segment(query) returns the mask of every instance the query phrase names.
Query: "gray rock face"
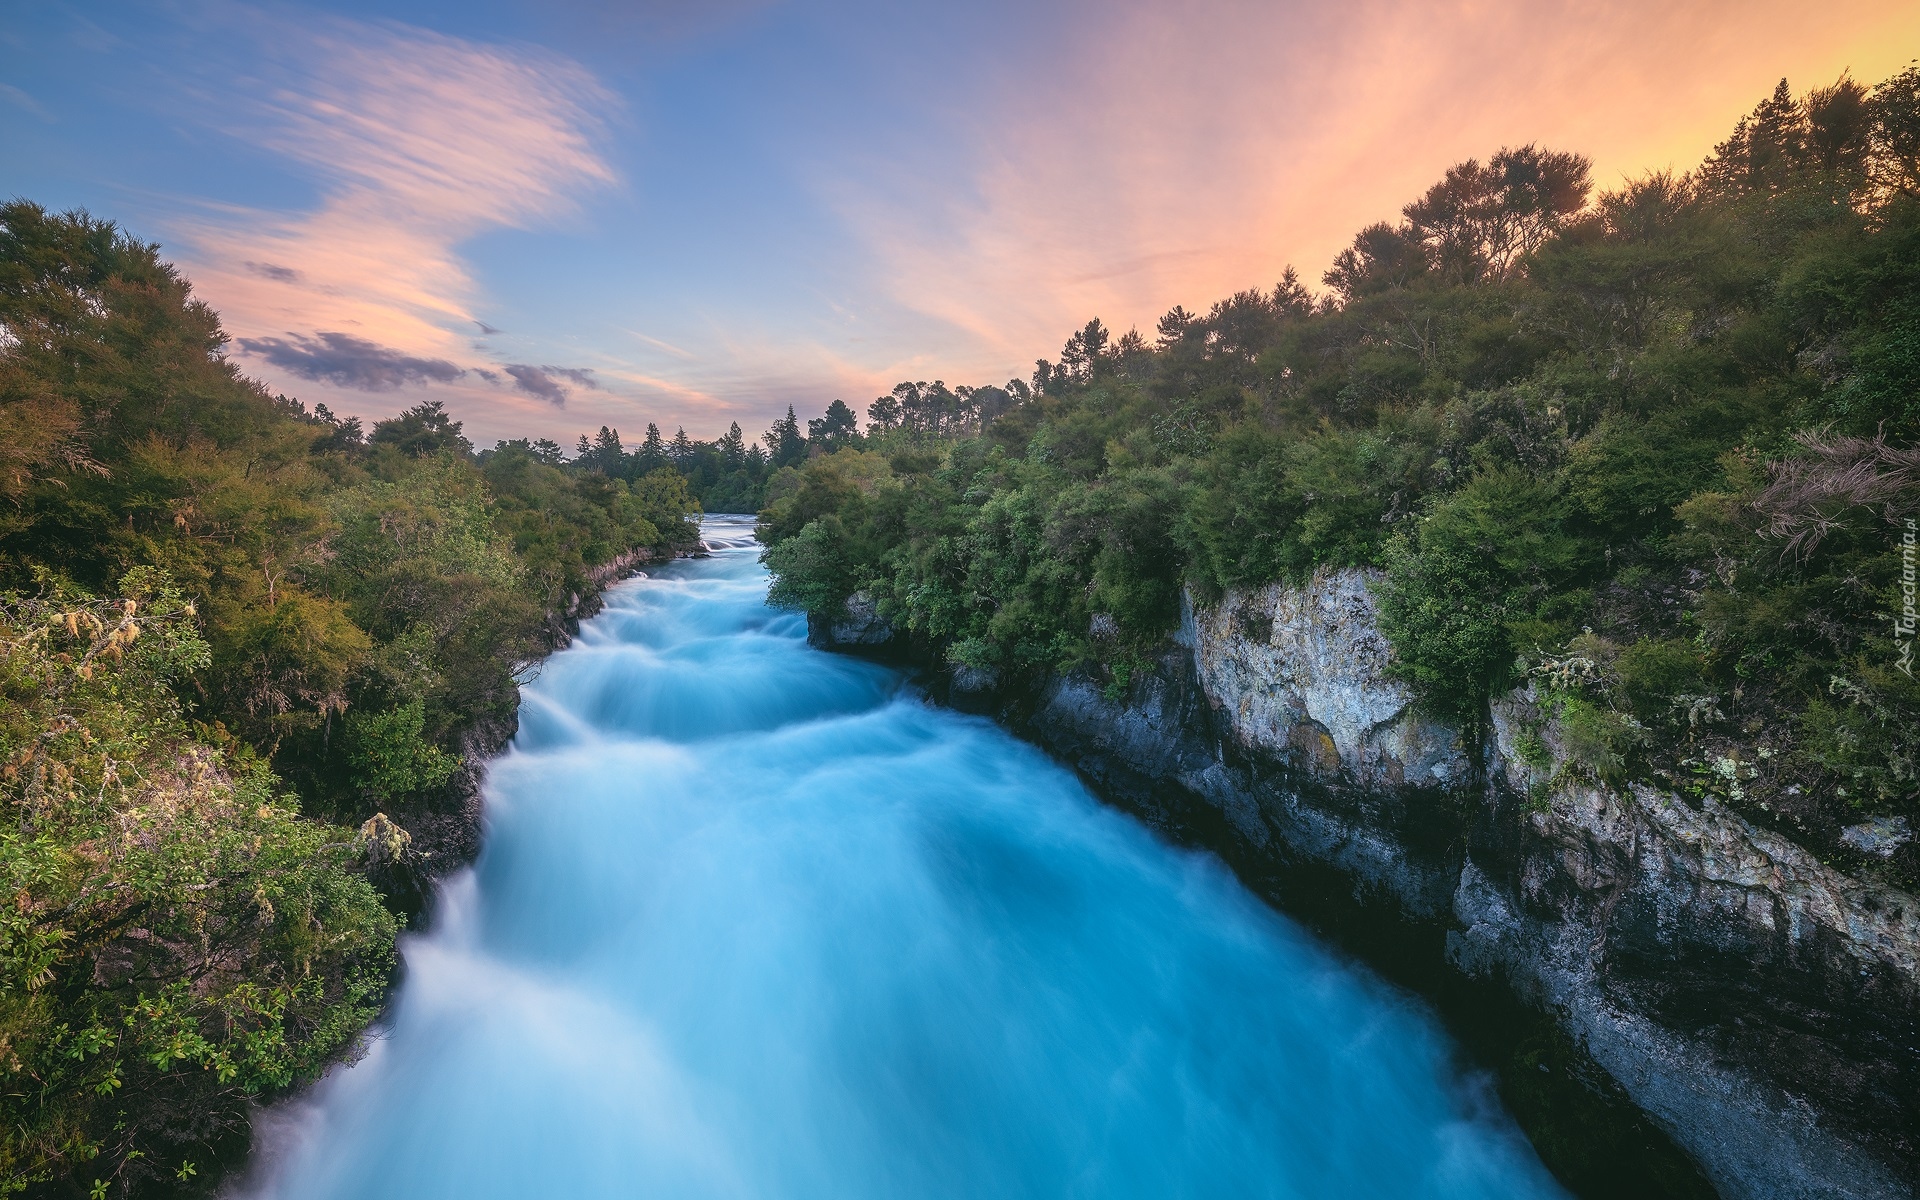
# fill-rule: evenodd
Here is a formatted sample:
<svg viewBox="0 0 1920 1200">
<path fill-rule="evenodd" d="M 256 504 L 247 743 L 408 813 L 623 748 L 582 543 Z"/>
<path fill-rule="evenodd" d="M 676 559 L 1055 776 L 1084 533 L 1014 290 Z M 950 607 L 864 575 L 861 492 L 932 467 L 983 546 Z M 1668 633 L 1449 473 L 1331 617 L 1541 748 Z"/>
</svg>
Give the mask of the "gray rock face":
<svg viewBox="0 0 1920 1200">
<path fill-rule="evenodd" d="M 1883 857 L 1890 857 L 1913 838 L 1906 817 L 1875 817 L 1864 823 L 1848 827 L 1841 833 L 1841 840 L 1860 853 Z"/>
<path fill-rule="evenodd" d="M 1219 607 L 1191 614 L 1194 653 L 1207 697 L 1229 715 L 1234 735 L 1245 745 L 1321 778 L 1372 787 L 1459 785 L 1469 774 L 1468 754 L 1456 730 L 1414 716 L 1411 690 L 1386 674 L 1392 652 L 1377 626 L 1375 605 L 1362 571 L 1322 572 L 1303 590 L 1277 584 L 1229 595 Z"/>
<path fill-rule="evenodd" d="M 1913 1195 L 1920 1146 L 1920 900 L 1848 875 L 1710 799 L 1698 803 L 1637 784 L 1620 790 L 1579 781 L 1566 769 L 1555 726 L 1525 692 L 1497 703 L 1487 746 L 1470 748 L 1459 731 L 1420 717 L 1406 688 L 1386 674 L 1391 660 L 1361 571 L 1333 571 L 1305 586 L 1232 591 L 1214 608 L 1186 612 L 1176 651 L 1119 703 L 1085 680 L 1057 679 L 1039 699 L 1025 731 L 1073 763 L 1105 791 L 1191 840 L 1284 870 L 1330 867 L 1358 893 L 1384 896 L 1410 921 L 1444 923 L 1447 958 L 1459 972 L 1503 980 L 1555 1014 L 1591 1057 L 1732 1197 L 1896 1197 Z"/>
<path fill-rule="evenodd" d="M 894 644 L 895 632 L 890 623 L 878 611 L 875 601 L 865 592 L 856 592 L 846 600 L 839 615 L 831 620 L 809 613 L 809 640 L 822 648 L 853 650 L 876 650 Z"/>
</svg>

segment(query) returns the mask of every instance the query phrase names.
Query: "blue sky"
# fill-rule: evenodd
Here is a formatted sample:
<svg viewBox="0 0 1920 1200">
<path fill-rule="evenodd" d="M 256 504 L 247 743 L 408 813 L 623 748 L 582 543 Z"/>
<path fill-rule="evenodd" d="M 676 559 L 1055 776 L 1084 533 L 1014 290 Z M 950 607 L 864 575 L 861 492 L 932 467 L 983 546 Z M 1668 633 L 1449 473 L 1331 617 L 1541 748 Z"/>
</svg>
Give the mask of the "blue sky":
<svg viewBox="0 0 1920 1200">
<path fill-rule="evenodd" d="M 1920 5 L 1838 0 L 1811 19 L 1805 3 L 1396 2 L 901 4 L 656 3 L 252 4 L 18 4 L 0 31 L 0 192 L 109 217 L 162 246 L 224 317 L 242 367 L 277 390 L 375 420 L 428 396 L 444 400 L 483 445 L 500 436 L 573 436 L 610 423 L 632 439 L 649 420 L 711 438 L 734 419 L 755 434 L 791 403 L 807 416 L 838 396 L 858 406 L 902 378 L 984 383 L 1024 374 L 1088 316 L 1145 328 L 1174 303 L 1198 309 L 1236 288 L 1270 285 L 1289 262 L 1312 281 L 1356 228 L 1390 215 L 1455 160 L 1531 140 L 1588 153 L 1602 186 L 1650 168 L 1691 165 L 1783 74 L 1803 89 L 1847 70 L 1872 83 L 1920 54 Z"/>
</svg>

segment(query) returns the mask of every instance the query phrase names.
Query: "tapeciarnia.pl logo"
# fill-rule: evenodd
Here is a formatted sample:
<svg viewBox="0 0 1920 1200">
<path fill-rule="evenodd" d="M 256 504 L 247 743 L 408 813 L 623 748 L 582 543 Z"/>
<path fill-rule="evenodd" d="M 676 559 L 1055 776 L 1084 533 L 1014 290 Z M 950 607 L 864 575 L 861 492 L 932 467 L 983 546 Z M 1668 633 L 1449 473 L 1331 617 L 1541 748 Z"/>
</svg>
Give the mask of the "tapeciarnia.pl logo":
<svg viewBox="0 0 1920 1200">
<path fill-rule="evenodd" d="M 1895 644 L 1899 654 L 1896 666 L 1910 677 L 1913 675 L 1914 655 L 1914 638 L 1916 627 L 1916 518 L 1905 518 L 1902 540 L 1901 611 L 1895 619 Z"/>
</svg>

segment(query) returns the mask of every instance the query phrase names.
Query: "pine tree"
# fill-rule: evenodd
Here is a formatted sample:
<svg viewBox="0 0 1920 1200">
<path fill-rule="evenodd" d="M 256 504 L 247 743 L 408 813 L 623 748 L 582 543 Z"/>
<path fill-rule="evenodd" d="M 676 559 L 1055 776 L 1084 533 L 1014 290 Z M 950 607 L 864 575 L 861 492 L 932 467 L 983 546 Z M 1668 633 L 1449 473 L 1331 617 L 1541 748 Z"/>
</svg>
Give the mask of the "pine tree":
<svg viewBox="0 0 1920 1200">
<path fill-rule="evenodd" d="M 640 448 L 636 453 L 638 473 L 643 475 L 667 464 L 667 456 L 666 447 L 656 423 L 649 422 Z"/>
<path fill-rule="evenodd" d="M 867 432 L 870 437 L 899 427 L 902 417 L 901 406 L 897 397 L 890 394 L 876 398 L 867 405 Z"/>
<path fill-rule="evenodd" d="M 603 425 L 593 441 L 592 466 L 610 477 L 620 474 L 625 458 L 624 448 L 617 431 Z"/>
<path fill-rule="evenodd" d="M 745 463 L 747 456 L 743 433 L 738 423 L 732 422 L 728 431 L 717 443 L 723 462 L 728 469 L 738 469 Z"/>
<path fill-rule="evenodd" d="M 1786 79 L 1782 78 L 1773 93 L 1737 124 L 1731 136 L 1719 145 L 1701 169 L 1701 177 L 1716 191 L 1733 194 L 1777 191 L 1787 184 L 1794 171 L 1808 160 L 1808 124 L 1805 111 L 1794 98 Z"/>
<path fill-rule="evenodd" d="M 807 445 L 805 437 L 800 433 L 799 424 L 791 404 L 785 416 L 777 421 L 763 436 L 773 466 L 778 467 L 791 465 L 804 461 L 807 455 Z"/>
<path fill-rule="evenodd" d="M 841 399 L 835 399 L 827 408 L 823 417 L 809 420 L 808 425 L 808 438 L 813 444 L 842 445 L 852 440 L 858 433 L 858 417 Z"/>
</svg>

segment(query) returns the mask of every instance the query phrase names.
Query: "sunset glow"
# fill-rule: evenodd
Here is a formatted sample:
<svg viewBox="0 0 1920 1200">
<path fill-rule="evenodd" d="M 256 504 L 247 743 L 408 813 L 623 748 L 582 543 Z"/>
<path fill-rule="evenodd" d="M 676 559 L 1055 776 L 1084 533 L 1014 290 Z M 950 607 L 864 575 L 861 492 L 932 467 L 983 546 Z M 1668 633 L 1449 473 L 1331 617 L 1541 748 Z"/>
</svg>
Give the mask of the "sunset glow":
<svg viewBox="0 0 1920 1200">
<path fill-rule="evenodd" d="M 5 39 L 6 191 L 55 207 L 85 206 L 161 243 L 224 317 L 238 362 L 273 389 L 376 419 L 428 395 L 444 399 L 481 439 L 660 424 L 710 438 L 735 419 L 755 433 L 789 404 L 815 412 L 836 396 L 858 405 L 904 378 L 986 383 L 1024 374 L 1088 316 L 1121 330 L 1273 280 L 1292 263 L 1311 284 L 1360 225 L 1391 216 L 1454 161 L 1529 141 L 1587 153 L 1602 188 L 1649 170 L 1692 167 L 1782 75 L 1798 86 L 1892 74 L 1920 48 L 1920 9 L 1901 3 L 1833 3 L 1817 15 L 1784 3 L 1232 5 L 991 6 L 918 16 L 855 4 L 739 6 L 695 17 L 665 5 L 621 24 L 562 8 L 402 5 L 385 17 L 227 3 L 188 16 L 149 6 L 36 7 Z"/>
</svg>

